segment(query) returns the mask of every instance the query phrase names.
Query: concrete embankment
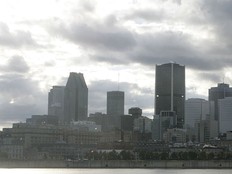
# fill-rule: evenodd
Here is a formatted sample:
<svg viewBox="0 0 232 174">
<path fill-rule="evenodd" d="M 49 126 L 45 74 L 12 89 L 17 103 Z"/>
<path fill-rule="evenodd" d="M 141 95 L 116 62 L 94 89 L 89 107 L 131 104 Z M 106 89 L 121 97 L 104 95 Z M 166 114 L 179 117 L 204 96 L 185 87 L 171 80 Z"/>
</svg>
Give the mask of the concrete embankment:
<svg viewBox="0 0 232 174">
<path fill-rule="evenodd" d="M 228 168 L 232 169 L 232 160 L 211 160 L 207 161 L 201 160 L 189 160 L 185 161 L 179 160 L 155 160 L 151 161 L 133 160 L 126 160 L 128 161 L 120 160 L 98 160 L 92 161 L 94 160 L 86 161 L 62 161 L 58 160 L 60 161 L 0 161 L 0 168 L 197 168 L 201 169 L 208 168 Z"/>
</svg>

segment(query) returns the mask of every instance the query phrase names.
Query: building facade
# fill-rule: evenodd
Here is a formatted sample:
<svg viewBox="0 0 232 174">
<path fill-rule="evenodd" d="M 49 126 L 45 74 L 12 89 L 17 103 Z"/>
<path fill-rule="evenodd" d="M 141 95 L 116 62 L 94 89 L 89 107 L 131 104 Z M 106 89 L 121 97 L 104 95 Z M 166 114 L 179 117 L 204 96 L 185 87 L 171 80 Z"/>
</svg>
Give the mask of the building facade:
<svg viewBox="0 0 232 174">
<path fill-rule="evenodd" d="M 65 87 L 64 104 L 64 119 L 65 123 L 69 123 L 73 121 L 82 121 L 87 119 L 88 109 L 88 90 L 84 77 L 82 73 L 77 73 L 71 72 L 66 85 Z"/>
<path fill-rule="evenodd" d="M 48 115 L 53 115 L 58 117 L 59 118 L 59 122 L 63 122 L 64 116 L 64 94 L 65 86 L 53 86 L 49 93 L 48 94 Z"/>
<path fill-rule="evenodd" d="M 214 117 L 213 115 L 214 120 L 218 121 L 219 120 L 219 116 L 218 101 L 220 99 L 224 99 L 226 97 L 232 97 L 232 88 L 228 86 L 230 85 L 229 84 L 221 83 L 219 83 L 217 87 L 213 87 L 209 89 L 209 93 L 208 98 L 209 96 L 209 101 L 215 103 L 213 104 L 214 106 Z"/>
<path fill-rule="evenodd" d="M 115 116 L 117 117 L 123 115 L 124 115 L 124 92 L 120 91 L 111 91 L 107 92 L 107 115 L 111 116 Z"/>
<path fill-rule="evenodd" d="M 232 97 L 227 97 L 223 99 L 219 99 L 218 102 L 219 124 L 219 133 L 226 133 L 228 131 L 232 131 L 232 125 L 231 127 L 232 123 Z"/>
<path fill-rule="evenodd" d="M 200 121 L 202 120 L 206 120 L 207 115 L 209 115 L 209 102 L 206 100 L 198 98 L 191 98 L 187 100 L 186 99 L 185 106 L 185 126 L 188 127 L 193 128 L 195 123 Z"/>
<path fill-rule="evenodd" d="M 155 115 L 160 115 L 161 110 L 162 111 L 175 111 L 175 112 L 177 116 L 177 127 L 179 128 L 183 128 L 184 123 L 185 105 L 185 66 L 174 63 L 166 63 L 168 64 L 156 65 L 155 96 Z"/>
</svg>

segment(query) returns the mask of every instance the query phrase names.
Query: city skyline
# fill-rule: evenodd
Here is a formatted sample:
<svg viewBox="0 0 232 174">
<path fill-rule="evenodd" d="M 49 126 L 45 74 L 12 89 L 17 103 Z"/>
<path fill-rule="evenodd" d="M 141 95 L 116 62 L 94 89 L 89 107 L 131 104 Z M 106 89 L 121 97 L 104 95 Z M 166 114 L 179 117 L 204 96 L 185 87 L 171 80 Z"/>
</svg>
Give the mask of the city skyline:
<svg viewBox="0 0 232 174">
<path fill-rule="evenodd" d="M 136 106 L 142 108 L 144 115 L 152 117 L 154 111 L 155 65 L 170 62 L 177 62 L 186 66 L 186 99 L 194 97 L 207 99 L 209 88 L 223 82 L 232 85 L 231 38 L 232 33 L 230 21 L 232 16 L 229 8 L 232 4 L 230 1 L 203 0 L 191 0 L 187 1 L 175 0 L 159 0 L 155 1 L 147 0 L 126 0 L 120 1 L 106 0 L 92 1 L 70 0 L 64 1 L 52 0 L 33 2 L 29 0 L 23 0 L 19 2 L 14 0 L 0 1 L 0 48 L 1 52 L 0 75 L 0 127 L 10 126 L 12 122 L 18 122 L 34 114 L 47 114 L 47 104 L 48 92 L 54 84 L 58 86 L 65 85 L 69 72 L 81 72 L 85 75 L 85 79 L 89 90 L 89 113 L 106 111 L 106 91 L 120 90 L 125 92 L 125 109 Z"/>
</svg>

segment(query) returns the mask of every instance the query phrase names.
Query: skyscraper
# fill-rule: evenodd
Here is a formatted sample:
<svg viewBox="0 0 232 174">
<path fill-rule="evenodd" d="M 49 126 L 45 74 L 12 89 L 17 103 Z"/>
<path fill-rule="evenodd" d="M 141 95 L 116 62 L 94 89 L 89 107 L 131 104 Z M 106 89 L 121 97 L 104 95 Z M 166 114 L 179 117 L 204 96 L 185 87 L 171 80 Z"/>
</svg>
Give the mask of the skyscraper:
<svg viewBox="0 0 232 174">
<path fill-rule="evenodd" d="M 119 116 L 124 115 L 124 92 L 120 91 L 109 91 L 111 92 L 107 92 L 107 115 L 112 116 Z"/>
<path fill-rule="evenodd" d="M 226 97 L 223 99 L 219 99 L 218 102 L 219 121 L 219 133 L 226 133 L 228 131 L 232 131 L 232 126 L 231 128 L 232 122 L 232 97 Z"/>
<path fill-rule="evenodd" d="M 206 119 L 210 112 L 209 109 L 209 102 L 203 99 L 199 98 L 191 98 L 185 101 L 185 126 L 193 128 L 196 122 L 200 122 L 202 120 L 206 120 Z"/>
<path fill-rule="evenodd" d="M 224 99 L 226 97 L 232 97 L 232 88 L 228 86 L 230 85 L 229 84 L 221 83 L 219 83 L 217 87 L 213 87 L 209 89 L 209 101 L 212 102 L 213 102 L 214 108 L 214 117 L 213 115 L 214 120 L 218 121 L 219 120 L 219 116 L 218 101 L 220 99 Z"/>
<path fill-rule="evenodd" d="M 109 117 L 109 124 L 112 130 L 113 129 L 120 129 L 121 127 L 121 116 L 124 115 L 124 92 L 120 91 L 109 91 L 111 92 L 107 92 L 107 114 Z"/>
<path fill-rule="evenodd" d="M 78 121 L 85 120 L 87 119 L 88 107 L 88 89 L 84 79 L 84 77 L 82 73 L 77 73 L 71 72 L 68 79 L 65 89 L 64 102 L 64 119 L 66 123 L 70 123 L 72 121 Z"/>
<path fill-rule="evenodd" d="M 168 64 L 156 65 L 156 72 L 155 93 L 155 113 L 156 115 L 160 115 L 161 111 L 175 111 L 175 112 L 177 116 L 177 127 L 179 128 L 183 128 L 184 121 L 184 117 L 185 93 L 185 66 L 174 63 L 166 63 Z"/>
<path fill-rule="evenodd" d="M 64 118 L 63 119 L 64 113 L 64 92 L 65 86 L 53 86 L 53 87 L 48 94 L 48 115 L 54 115 L 58 117 L 59 118 L 59 122 L 62 123 Z"/>
</svg>

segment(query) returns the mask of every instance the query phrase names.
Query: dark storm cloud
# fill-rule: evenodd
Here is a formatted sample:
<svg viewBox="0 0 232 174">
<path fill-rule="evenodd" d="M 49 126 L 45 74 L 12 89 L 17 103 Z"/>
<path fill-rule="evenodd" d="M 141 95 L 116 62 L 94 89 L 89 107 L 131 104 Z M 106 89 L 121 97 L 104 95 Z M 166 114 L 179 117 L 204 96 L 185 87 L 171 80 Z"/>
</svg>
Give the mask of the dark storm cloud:
<svg viewBox="0 0 232 174">
<path fill-rule="evenodd" d="M 23 46 L 32 47 L 37 45 L 37 44 L 33 39 L 30 32 L 26 31 L 23 31 L 19 30 L 14 32 L 10 31 L 9 27 L 4 23 L 0 22 L 0 45 L 9 47 L 18 48 Z"/>
<path fill-rule="evenodd" d="M 222 59 L 213 55 L 205 53 L 203 49 L 207 43 L 204 45 L 197 45 L 192 42 L 191 36 L 180 32 L 175 32 L 171 31 L 147 33 L 139 34 L 130 32 L 127 28 L 113 26 L 112 29 L 106 24 L 97 23 L 96 27 L 91 27 L 91 25 L 74 23 L 76 24 L 71 24 L 67 28 L 63 23 L 54 28 L 57 34 L 58 32 L 63 37 L 85 48 L 93 50 L 93 53 L 88 57 L 98 62 L 106 62 L 110 64 L 122 64 L 139 63 L 153 67 L 157 64 L 173 61 L 187 66 L 188 68 L 206 71 L 216 70 L 232 64 L 232 62 L 229 62 L 229 58 L 225 58 L 221 63 L 215 65 L 215 60 Z M 115 19 L 113 15 L 104 22 L 109 23 L 115 23 Z M 107 31 L 103 29 L 107 27 Z"/>
<path fill-rule="evenodd" d="M 229 22 L 231 21 L 232 13 L 231 9 L 232 3 L 232 1 L 228 0 L 205 0 L 201 2 L 202 8 L 202 9 L 205 13 L 206 17 L 209 17 L 210 21 L 214 21 L 216 23 L 220 23 Z"/>
<path fill-rule="evenodd" d="M 209 26 L 213 27 L 214 33 L 215 36 L 217 40 L 214 42 L 218 42 L 219 48 L 221 43 L 225 48 L 223 49 L 226 49 L 230 51 L 230 54 L 232 54 L 231 50 L 232 42 L 231 38 L 232 36 L 232 11 L 231 9 L 232 5 L 232 1 L 226 0 L 206 0 L 201 2 L 201 8 L 205 17 L 205 20 Z"/>
<path fill-rule="evenodd" d="M 198 74 L 200 75 L 199 76 L 202 78 L 202 82 L 205 81 L 210 81 L 215 83 L 216 84 L 220 82 L 222 82 L 224 77 L 222 72 L 216 72 L 212 73 L 206 72 L 202 72 Z"/>
<path fill-rule="evenodd" d="M 191 69 L 201 71 L 213 71 L 222 70 L 223 68 L 232 66 L 231 56 L 232 54 L 231 48 L 232 44 L 231 40 L 232 32 L 232 22 L 230 22 L 232 13 L 229 9 L 230 3 L 232 6 L 232 2 L 226 1 L 207 0 L 199 3 L 199 9 L 195 10 L 200 12 L 201 17 L 200 22 L 197 27 L 201 26 L 205 29 L 214 27 L 211 34 L 216 36 L 216 40 L 198 39 L 196 40 L 194 35 L 188 34 L 170 29 L 158 32 L 152 28 L 146 30 L 150 32 L 137 33 L 130 28 L 126 28 L 123 24 L 126 20 L 133 20 L 135 21 L 139 19 L 144 20 L 148 23 L 153 21 L 160 22 L 167 20 L 172 24 L 172 18 L 168 18 L 167 11 L 163 10 L 157 11 L 151 9 L 150 7 L 146 9 L 131 9 L 131 11 L 123 11 L 123 15 L 117 19 L 117 14 L 112 14 L 98 21 L 92 17 L 86 16 L 86 22 L 79 22 L 77 21 L 69 23 L 58 20 L 50 25 L 50 32 L 54 33 L 76 44 L 86 50 L 86 55 L 93 60 L 97 62 L 106 62 L 113 65 L 117 64 L 130 65 L 130 63 L 139 63 L 153 68 L 156 64 L 160 64 L 172 61 L 182 64 Z M 182 5 L 181 0 L 169 0 L 174 3 Z M 187 25 L 195 26 L 196 24 L 190 21 Z M 191 16 L 195 16 L 194 12 Z M 217 11 L 217 4 L 219 8 Z"/>
<path fill-rule="evenodd" d="M 37 83 L 33 83 L 32 80 L 31 80 L 27 78 L 22 75 L 16 74 L 6 74 L 0 76 L 0 87 L 1 95 L 7 94 L 8 95 L 12 95 L 12 97 L 20 97 L 21 95 L 28 94 L 33 94 L 33 93 L 37 88 L 38 90 L 38 85 Z"/>
<path fill-rule="evenodd" d="M 0 106 L 1 104 L 0 111 L 0 118 L 2 122 L 22 121 L 22 122 L 33 114 L 44 114 L 46 107 L 47 95 L 42 92 L 39 87 L 39 82 L 31 79 L 28 75 L 29 71 L 29 67 L 23 57 L 17 55 L 8 59 L 8 61 L 5 65 L 1 65 L 0 68 L 1 75 L 0 76 Z"/>
<path fill-rule="evenodd" d="M 148 109 L 153 108 L 154 95 L 152 91 L 152 90 L 145 88 L 141 88 L 136 84 L 135 84 L 123 82 L 119 84 L 119 90 L 125 92 L 125 110 L 126 108 L 125 114 L 129 113 L 128 112 L 127 110 L 131 107 L 139 107 L 142 109 Z M 107 92 L 110 91 L 117 91 L 118 89 L 118 83 L 116 82 L 111 81 L 107 80 L 101 80 L 99 81 L 92 81 L 89 86 L 88 84 L 89 92 L 89 113 L 100 112 L 106 113 L 106 100 Z M 144 113 L 147 114 L 149 113 Z"/>
<path fill-rule="evenodd" d="M 35 104 L 21 105 L 15 104 L 3 103 L 0 109 L 1 116 L 0 114 L 1 120 L 1 122 L 6 122 L 10 123 L 19 122 L 25 122 L 26 120 L 26 118 L 30 118 L 32 114 L 33 115 L 37 115 L 41 114 L 42 115 L 46 114 L 42 108 L 41 110 L 41 107 Z"/>
<path fill-rule="evenodd" d="M 0 66 L 0 71 L 5 72 L 20 73 L 24 73 L 28 72 L 30 68 L 29 67 L 23 57 L 15 55 L 16 56 L 14 56 L 9 59 L 7 64 L 3 66 Z"/>
<path fill-rule="evenodd" d="M 72 23 L 68 25 L 63 24 L 65 23 L 60 23 L 52 29 L 57 33 L 57 34 L 79 45 L 84 47 L 103 50 L 122 51 L 129 50 L 127 49 L 132 49 L 136 44 L 132 33 L 129 31 L 121 27 L 122 28 L 115 27 L 109 28 L 105 25 L 99 25 L 98 23 L 94 23 L 94 21 L 91 21 L 95 24 L 89 25 L 89 23 L 83 24 L 85 23 Z"/>
<path fill-rule="evenodd" d="M 181 33 L 169 32 L 161 32 L 159 33 L 158 33 L 138 35 L 138 47 L 136 51 L 132 52 L 130 56 L 137 62 L 144 64 L 151 65 L 153 66 L 158 63 L 168 62 L 172 61 L 176 61 L 176 59 L 180 59 L 187 56 L 196 54 L 195 53 L 189 41 L 189 38 Z"/>
</svg>

